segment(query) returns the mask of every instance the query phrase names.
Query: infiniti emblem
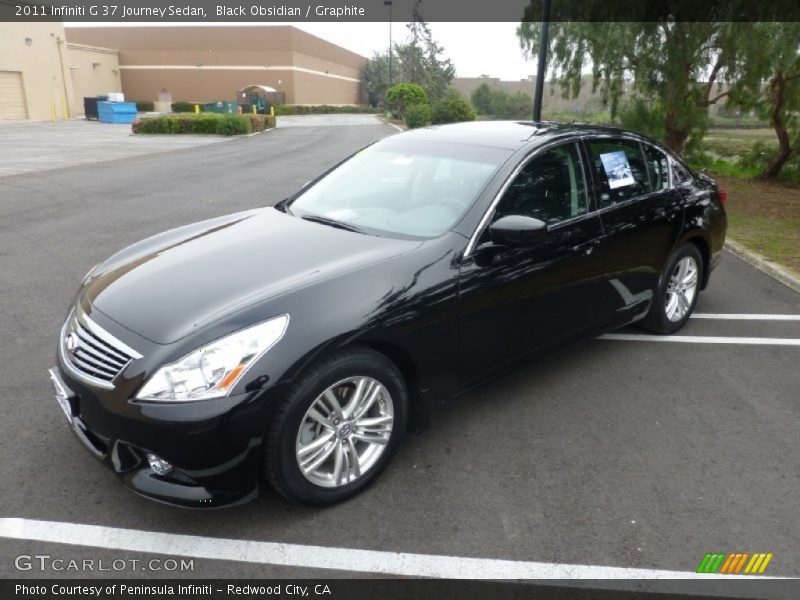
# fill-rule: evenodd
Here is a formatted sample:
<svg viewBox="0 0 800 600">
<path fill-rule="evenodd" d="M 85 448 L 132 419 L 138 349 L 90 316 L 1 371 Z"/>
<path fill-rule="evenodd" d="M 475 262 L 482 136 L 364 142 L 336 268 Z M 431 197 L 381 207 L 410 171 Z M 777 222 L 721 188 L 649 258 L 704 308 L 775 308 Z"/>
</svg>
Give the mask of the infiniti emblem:
<svg viewBox="0 0 800 600">
<path fill-rule="evenodd" d="M 67 350 L 73 353 L 78 346 L 78 337 L 73 331 L 66 336 L 65 343 Z"/>
<path fill-rule="evenodd" d="M 340 437 L 346 438 L 345 437 L 349 436 L 352 431 L 352 427 L 349 423 L 345 423 L 340 427 L 339 432 Z"/>
</svg>

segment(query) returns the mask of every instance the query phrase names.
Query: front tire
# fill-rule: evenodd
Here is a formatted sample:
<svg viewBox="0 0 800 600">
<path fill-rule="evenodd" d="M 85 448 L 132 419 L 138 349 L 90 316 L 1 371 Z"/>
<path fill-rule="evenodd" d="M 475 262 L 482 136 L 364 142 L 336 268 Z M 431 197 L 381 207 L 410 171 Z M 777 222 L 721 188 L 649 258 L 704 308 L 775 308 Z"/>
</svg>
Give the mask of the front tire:
<svg viewBox="0 0 800 600">
<path fill-rule="evenodd" d="M 703 272 L 703 264 L 702 257 L 696 245 L 687 243 L 676 251 L 670 258 L 660 278 L 659 285 L 649 312 L 641 324 L 644 328 L 656 333 L 666 335 L 677 332 L 685 325 L 694 309 L 699 295 Z"/>
<path fill-rule="evenodd" d="M 266 436 L 265 451 L 265 475 L 271 486 L 288 500 L 311 505 L 324 505 L 339 502 L 358 494 L 375 479 L 391 460 L 405 431 L 408 411 L 408 396 L 402 376 L 392 362 L 380 353 L 367 349 L 350 349 L 335 354 L 311 367 L 290 390 L 275 414 Z"/>
</svg>

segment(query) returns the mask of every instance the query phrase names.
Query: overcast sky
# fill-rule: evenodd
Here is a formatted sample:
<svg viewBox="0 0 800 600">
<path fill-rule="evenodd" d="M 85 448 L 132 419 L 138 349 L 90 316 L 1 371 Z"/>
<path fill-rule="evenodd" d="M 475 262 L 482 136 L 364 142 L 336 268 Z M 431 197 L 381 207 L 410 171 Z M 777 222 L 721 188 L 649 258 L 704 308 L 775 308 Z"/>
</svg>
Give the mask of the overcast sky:
<svg viewBox="0 0 800 600">
<path fill-rule="evenodd" d="M 507 80 L 520 80 L 536 72 L 536 60 L 525 61 L 515 32 L 518 23 L 455 23 L 437 22 L 429 24 L 435 40 L 445 48 L 444 55 L 452 60 L 459 77 L 475 77 L 484 74 Z M 389 23 L 352 23 L 348 22 L 326 23 L 303 22 L 299 23 L 287 23 L 369 58 L 376 51 L 383 51 L 388 48 Z M 406 23 L 393 23 L 392 28 L 393 42 L 401 42 L 407 38 Z M 163 24 L 141 23 L 73 23 L 77 26 L 159 26 Z M 220 25 L 242 25 L 270 27 L 251 23 L 200 24 L 164 24 L 202 27 Z"/>
</svg>

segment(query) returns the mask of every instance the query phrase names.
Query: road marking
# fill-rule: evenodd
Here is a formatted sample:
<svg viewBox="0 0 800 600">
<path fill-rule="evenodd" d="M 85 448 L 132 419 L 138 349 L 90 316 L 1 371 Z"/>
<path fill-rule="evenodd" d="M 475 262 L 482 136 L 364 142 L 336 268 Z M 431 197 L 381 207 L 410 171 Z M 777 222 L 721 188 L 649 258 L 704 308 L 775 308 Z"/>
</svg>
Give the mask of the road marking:
<svg viewBox="0 0 800 600">
<path fill-rule="evenodd" d="M 404 576 L 467 579 L 687 579 L 736 578 L 736 575 L 700 574 L 693 572 L 505 560 L 390 552 L 218 538 L 144 531 L 110 527 L 14 518 L 0 518 L 0 538 L 26 540 L 196 558 L 263 564 Z"/>
<path fill-rule="evenodd" d="M 772 314 L 728 314 L 706 313 L 696 313 L 690 316 L 695 319 L 708 319 L 731 320 L 753 320 L 776 321 L 800 321 L 800 315 Z"/>
<path fill-rule="evenodd" d="M 718 344 L 759 345 L 790 346 L 800 346 L 800 339 L 778 338 L 739 337 L 725 336 L 698 336 L 670 335 L 663 336 L 657 335 L 633 334 L 606 334 L 596 338 L 601 340 L 630 341 L 664 342 L 677 343 Z"/>
</svg>

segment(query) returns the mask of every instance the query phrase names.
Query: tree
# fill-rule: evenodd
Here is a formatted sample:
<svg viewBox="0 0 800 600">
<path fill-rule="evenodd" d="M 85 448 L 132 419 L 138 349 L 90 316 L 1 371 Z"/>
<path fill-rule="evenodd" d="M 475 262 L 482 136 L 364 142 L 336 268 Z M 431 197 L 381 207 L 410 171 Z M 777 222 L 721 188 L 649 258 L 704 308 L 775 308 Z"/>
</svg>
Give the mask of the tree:
<svg viewBox="0 0 800 600">
<path fill-rule="evenodd" d="M 379 106 L 383 104 L 386 92 L 389 86 L 389 64 L 390 58 L 388 54 L 382 54 L 375 52 L 373 56 L 366 63 L 363 68 L 362 75 L 362 86 L 367 97 L 369 105 L 373 107 Z"/>
<path fill-rule="evenodd" d="M 490 114 L 492 92 L 488 84 L 484 82 L 474 90 L 471 96 L 471 101 L 473 106 L 478 114 L 483 114 L 485 115 Z"/>
<path fill-rule="evenodd" d="M 741 41 L 748 46 L 750 59 L 744 66 L 742 76 L 731 88 L 731 103 L 747 110 L 755 110 L 761 118 L 768 119 L 778 138 L 778 149 L 768 161 L 758 178 L 767 179 L 776 178 L 787 163 L 796 156 L 800 156 L 800 61 L 800 23 L 794 22 L 758 23 L 754 25 L 747 39 Z"/>
<path fill-rule="evenodd" d="M 650 22 L 554 22 L 550 24 L 551 50 L 548 54 L 548 64 L 566 96 L 578 97 L 584 67 L 591 63 L 594 92 L 599 87 L 605 104 L 609 105 L 612 116 L 616 116 L 623 93 L 629 91 L 648 102 L 639 109 L 647 108 L 658 113 L 663 123 L 663 142 L 674 151 L 681 154 L 690 136 L 702 135 L 706 126 L 708 107 L 729 95 L 729 89 L 721 89 L 720 84 L 729 84 L 737 79 L 744 57 L 740 44 L 751 24 L 718 21 L 698 22 L 680 22 L 665 20 Z M 523 51 L 530 56 L 538 50 L 540 23 L 522 21 L 517 31 Z M 525 19 L 535 19 L 539 16 L 529 6 Z"/>
<path fill-rule="evenodd" d="M 405 44 L 395 44 L 395 54 L 398 60 L 398 81 L 418 84 L 425 90 L 431 100 L 437 100 L 445 97 L 448 87 L 455 75 L 455 68 L 449 59 L 440 57 L 444 50 L 433 38 L 429 27 L 422 17 L 420 6 L 422 0 L 416 0 L 412 10 L 412 20 L 407 26 L 409 33 L 409 41 Z"/>
</svg>

